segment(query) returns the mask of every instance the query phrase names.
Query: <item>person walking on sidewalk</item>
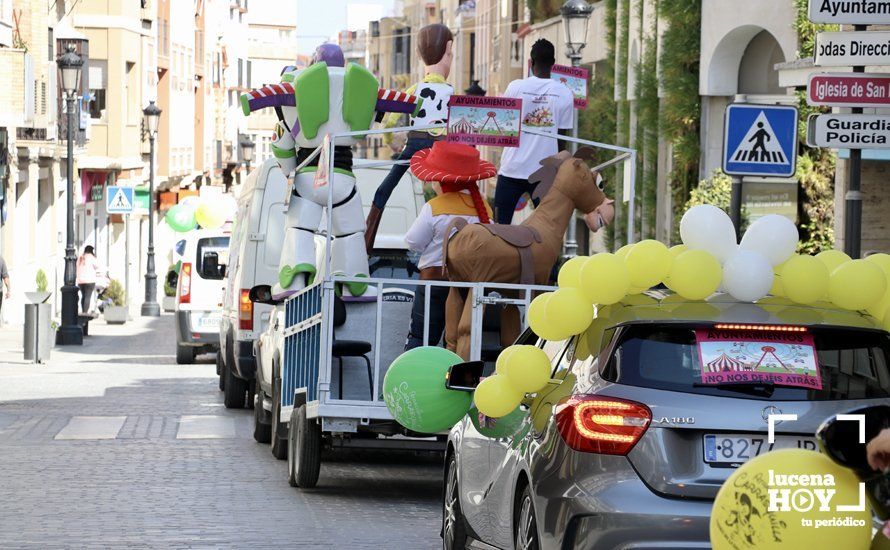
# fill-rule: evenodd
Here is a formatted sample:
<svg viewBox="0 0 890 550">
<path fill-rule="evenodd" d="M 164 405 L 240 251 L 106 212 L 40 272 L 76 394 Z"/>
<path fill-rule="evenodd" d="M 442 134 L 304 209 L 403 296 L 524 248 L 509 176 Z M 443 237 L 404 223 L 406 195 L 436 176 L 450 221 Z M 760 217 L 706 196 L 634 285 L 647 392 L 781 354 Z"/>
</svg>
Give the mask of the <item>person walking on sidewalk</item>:
<svg viewBox="0 0 890 550">
<path fill-rule="evenodd" d="M 422 28 L 417 35 L 418 52 L 425 65 L 425 75 L 422 81 L 409 88 L 405 93 L 418 96 L 423 100 L 420 111 L 410 119 L 410 126 L 422 126 L 446 123 L 448 118 L 448 104 L 454 88 L 445 81 L 450 73 L 453 57 L 453 33 L 443 24 L 432 24 Z M 386 205 L 392 193 L 407 170 L 409 166 L 397 164 L 393 166 L 388 174 L 376 191 L 366 223 L 367 227 L 365 234 L 366 248 L 369 253 L 372 251 L 377 231 Z M 444 138 L 445 128 L 422 131 L 409 131 L 405 147 L 395 160 L 408 161 L 420 150 L 430 148 L 434 142 Z M 390 128 L 396 125 L 400 115 L 390 114 L 384 120 L 384 127 Z M 390 140 L 392 134 L 384 134 L 384 140 Z"/>
<path fill-rule="evenodd" d="M 98 279 L 100 268 L 99 262 L 95 255 L 94 246 L 88 245 L 84 249 L 82 255 L 78 258 L 76 266 L 76 284 L 80 288 L 81 296 L 81 309 L 83 314 L 86 315 L 90 313 L 92 297 L 95 290 Z"/>
<path fill-rule="evenodd" d="M 573 126 L 574 95 L 566 85 L 551 79 L 551 70 L 555 62 L 555 50 L 552 43 L 542 38 L 533 44 L 531 51 L 531 77 L 511 82 L 503 96 L 522 99 L 522 127 L 552 134 L 568 134 Z M 516 206 L 523 193 L 532 194 L 536 185 L 529 182 L 529 176 L 541 167 L 540 160 L 556 155 L 563 147 L 557 138 L 522 133 L 519 147 L 504 149 L 495 192 L 495 207 L 497 224 L 511 224 Z"/>
<path fill-rule="evenodd" d="M 2 310 L 3 298 L 9 299 L 11 296 L 11 288 L 7 265 L 4 258 L 0 255 L 0 281 L 3 281 L 1 286 L 5 286 L 5 292 L 3 292 L 3 288 L 0 288 L 0 323 L 2 323 Z"/>
</svg>

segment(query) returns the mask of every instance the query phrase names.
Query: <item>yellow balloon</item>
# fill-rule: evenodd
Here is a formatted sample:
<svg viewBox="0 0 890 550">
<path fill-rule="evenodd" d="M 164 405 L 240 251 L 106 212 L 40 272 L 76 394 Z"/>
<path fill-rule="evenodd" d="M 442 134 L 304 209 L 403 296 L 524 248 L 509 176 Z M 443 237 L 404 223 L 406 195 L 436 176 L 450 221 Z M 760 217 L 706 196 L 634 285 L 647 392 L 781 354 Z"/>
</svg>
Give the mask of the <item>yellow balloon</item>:
<svg viewBox="0 0 890 550">
<path fill-rule="evenodd" d="M 581 335 L 575 341 L 575 345 L 573 355 L 573 359 L 579 361 L 584 361 L 591 357 L 588 341 L 586 335 L 590 331 L 588 326 L 588 331 Z M 592 322 L 591 326 L 593 326 Z"/>
<path fill-rule="evenodd" d="M 616 251 L 615 255 L 621 257 L 622 259 L 626 258 L 627 255 L 634 246 L 634 244 L 632 243 L 623 246 Z"/>
<path fill-rule="evenodd" d="M 216 229 L 222 226 L 225 222 L 225 215 L 206 203 L 202 203 L 197 208 L 195 212 L 195 219 L 200 226 L 205 229 Z"/>
<path fill-rule="evenodd" d="M 501 351 L 498 356 L 496 360 L 496 373 L 501 374 L 506 365 L 510 355 L 520 346 L 513 345 L 506 348 Z"/>
<path fill-rule="evenodd" d="M 890 310 L 888 310 L 883 319 L 883 326 L 884 330 L 889 331 L 890 331 Z"/>
<path fill-rule="evenodd" d="M 784 285 L 781 276 L 782 270 L 787 263 L 792 259 L 798 256 L 797 254 L 793 254 L 788 260 L 774 267 L 774 277 L 773 284 L 770 290 L 770 295 L 780 297 L 784 297 L 785 295 Z"/>
<path fill-rule="evenodd" d="M 478 410 L 490 418 L 499 418 L 505 416 L 514 410 L 520 403 L 523 396 L 521 392 L 512 386 L 509 380 L 504 376 L 496 374 L 481 381 L 474 394 L 474 400 Z"/>
<path fill-rule="evenodd" d="M 890 276 L 887 276 L 886 280 L 888 291 L 887 289 L 881 299 L 869 306 L 866 310 L 868 314 L 878 319 L 883 319 L 884 315 L 890 308 Z"/>
<path fill-rule="evenodd" d="M 671 289 L 683 297 L 690 300 L 703 300 L 715 292 L 722 281 L 723 271 L 719 261 L 707 252 L 702 250 L 689 250 L 675 257 L 670 274 Z"/>
<path fill-rule="evenodd" d="M 561 288 L 582 288 L 581 275 L 582 269 L 585 264 L 590 258 L 586 256 L 578 256 L 568 260 L 560 269 L 558 275 L 558 286 Z"/>
<path fill-rule="evenodd" d="M 527 313 L 527 320 L 529 325 L 535 334 L 546 340 L 561 340 L 567 337 L 557 332 L 549 322 L 546 311 L 547 305 L 551 297 L 554 293 L 550 292 L 537 296 L 530 304 Z"/>
<path fill-rule="evenodd" d="M 834 463 L 830 458 L 817 452 L 798 449 L 784 449 L 766 453 L 750 460 L 737 469 L 722 485 L 714 502 L 710 520 L 710 541 L 714 550 L 746 549 L 781 550 L 792 548 L 868 548 L 871 539 L 872 517 L 868 506 L 862 511 L 837 511 L 838 506 L 859 504 L 859 480 L 853 472 Z"/>
<path fill-rule="evenodd" d="M 671 255 L 666 246 L 661 242 L 649 239 L 635 244 L 632 250 L 627 254 L 626 261 L 630 277 L 630 285 L 635 288 L 649 288 L 662 282 L 669 274 L 672 261 Z"/>
<path fill-rule="evenodd" d="M 851 261 L 851 257 L 841 251 L 832 249 L 821 252 L 815 256 L 816 258 L 823 262 L 826 266 L 830 274 L 838 267 L 842 264 Z"/>
<path fill-rule="evenodd" d="M 864 310 L 881 299 L 887 289 L 887 278 L 881 269 L 873 263 L 862 260 L 853 260 L 842 264 L 831 273 L 829 288 L 829 298 L 836 306 L 849 310 Z"/>
<path fill-rule="evenodd" d="M 880 267 L 886 274 L 890 275 L 890 254 L 880 253 L 872 254 L 865 258 L 865 260 L 874 263 Z"/>
<path fill-rule="evenodd" d="M 650 287 L 636 287 L 632 286 L 628 288 L 627 295 L 629 296 L 638 295 L 650 289 L 648 288 Z"/>
<path fill-rule="evenodd" d="M 509 381 L 512 387 L 523 393 L 534 393 L 546 386 L 550 378 L 551 368 L 550 360 L 544 351 L 536 346 L 528 345 L 516 345 L 509 347 L 512 351 L 503 362 L 499 359 L 496 366 L 496 374 L 505 376 Z"/>
<path fill-rule="evenodd" d="M 581 271 L 581 277 L 582 289 L 587 298 L 595 304 L 608 305 L 618 302 L 626 295 L 629 288 L 629 273 L 625 261 L 616 255 L 609 253 L 601 253 L 593 256 L 587 260 Z"/>
<path fill-rule="evenodd" d="M 813 304 L 824 296 L 829 290 L 829 272 L 825 264 L 815 257 L 807 255 L 799 255 L 792 258 L 780 266 L 781 267 L 780 276 L 786 297 L 796 303 L 803 304 Z"/>
<path fill-rule="evenodd" d="M 547 321 L 554 331 L 561 335 L 563 339 L 582 332 L 587 328 L 592 321 L 594 312 L 592 304 L 580 290 L 572 288 L 561 288 L 553 293 L 546 306 L 546 313 Z"/>
<path fill-rule="evenodd" d="M 688 246 L 684 244 L 680 244 L 678 245 L 672 246 L 669 250 L 672 258 L 676 259 L 676 257 L 689 250 Z"/>
</svg>

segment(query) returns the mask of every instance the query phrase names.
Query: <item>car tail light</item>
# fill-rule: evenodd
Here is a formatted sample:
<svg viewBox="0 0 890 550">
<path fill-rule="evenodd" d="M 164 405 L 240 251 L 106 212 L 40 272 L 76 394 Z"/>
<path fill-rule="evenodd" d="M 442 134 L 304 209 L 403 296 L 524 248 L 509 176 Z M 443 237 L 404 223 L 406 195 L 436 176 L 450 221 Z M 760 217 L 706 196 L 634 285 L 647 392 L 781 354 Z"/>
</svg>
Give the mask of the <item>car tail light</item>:
<svg viewBox="0 0 890 550">
<path fill-rule="evenodd" d="M 720 330 L 732 330 L 755 331 L 788 332 L 806 332 L 808 331 L 807 327 L 801 326 L 779 325 L 744 324 L 733 324 L 719 323 L 714 325 L 714 328 Z"/>
<path fill-rule="evenodd" d="M 566 443 L 576 451 L 615 455 L 626 455 L 642 437 L 649 425 L 652 417 L 650 409 L 645 405 L 631 401 L 603 396 L 577 395 L 566 399 L 555 408 L 555 415 L 559 432 Z"/>
<path fill-rule="evenodd" d="M 239 328 L 243 330 L 253 331 L 253 303 L 250 299 L 249 295 L 250 291 L 249 289 L 242 289 L 240 293 L 239 312 Z"/>
<path fill-rule="evenodd" d="M 191 277 L 192 267 L 191 263 L 183 263 L 180 270 L 179 291 L 179 304 L 186 304 L 190 303 L 190 297 Z"/>
</svg>

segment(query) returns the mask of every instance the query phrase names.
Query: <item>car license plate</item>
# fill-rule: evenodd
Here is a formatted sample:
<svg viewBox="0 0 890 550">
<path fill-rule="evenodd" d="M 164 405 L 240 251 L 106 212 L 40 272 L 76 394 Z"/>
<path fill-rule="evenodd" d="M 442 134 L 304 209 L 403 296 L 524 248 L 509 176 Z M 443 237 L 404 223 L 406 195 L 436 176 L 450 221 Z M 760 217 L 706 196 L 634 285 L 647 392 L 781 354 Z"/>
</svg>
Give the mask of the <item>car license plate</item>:
<svg viewBox="0 0 890 550">
<path fill-rule="evenodd" d="M 766 435 L 725 434 L 707 434 L 703 436 L 704 454 L 705 462 L 710 463 L 737 464 L 743 463 L 750 459 L 775 449 L 796 448 L 810 450 L 817 450 L 816 440 L 811 437 L 777 435 L 773 444 L 769 443 Z"/>
<path fill-rule="evenodd" d="M 221 319 L 219 315 L 204 315 L 199 320 L 199 326 L 202 328 L 219 328 Z"/>
</svg>

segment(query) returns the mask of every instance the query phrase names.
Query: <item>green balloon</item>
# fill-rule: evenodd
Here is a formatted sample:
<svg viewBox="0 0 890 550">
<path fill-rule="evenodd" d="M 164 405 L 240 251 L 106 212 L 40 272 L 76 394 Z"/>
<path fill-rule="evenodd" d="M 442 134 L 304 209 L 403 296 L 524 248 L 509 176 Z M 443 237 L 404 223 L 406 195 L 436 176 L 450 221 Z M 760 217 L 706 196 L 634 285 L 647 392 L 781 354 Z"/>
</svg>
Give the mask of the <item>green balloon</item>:
<svg viewBox="0 0 890 550">
<path fill-rule="evenodd" d="M 487 437 L 497 439 L 506 438 L 510 438 L 519 433 L 527 414 L 518 406 L 514 410 L 505 416 L 500 418 L 489 418 L 483 415 L 473 406 L 468 413 L 472 423 L 478 432 Z"/>
<path fill-rule="evenodd" d="M 447 372 L 452 365 L 463 362 L 460 356 L 443 348 L 430 346 L 412 349 L 402 354 L 393 361 L 384 378 L 383 390 L 384 400 L 390 412 L 399 423 L 410 430 L 422 433 L 435 433 L 447 430 L 454 426 L 469 411 L 472 400 L 472 394 L 468 392 L 449 390 L 445 386 Z"/>
<path fill-rule="evenodd" d="M 196 221 L 194 209 L 181 204 L 171 207 L 166 214 L 165 219 L 168 225 L 176 232 L 188 232 L 195 228 Z"/>
</svg>

